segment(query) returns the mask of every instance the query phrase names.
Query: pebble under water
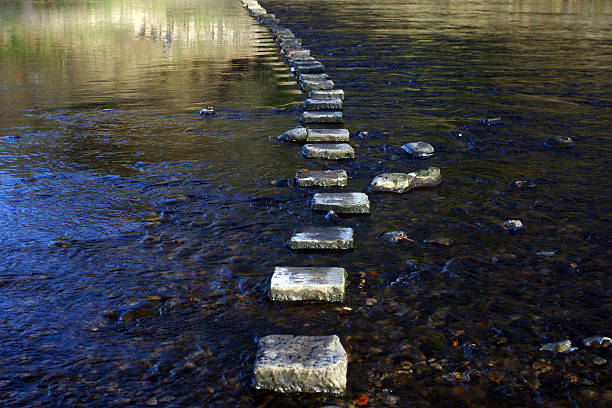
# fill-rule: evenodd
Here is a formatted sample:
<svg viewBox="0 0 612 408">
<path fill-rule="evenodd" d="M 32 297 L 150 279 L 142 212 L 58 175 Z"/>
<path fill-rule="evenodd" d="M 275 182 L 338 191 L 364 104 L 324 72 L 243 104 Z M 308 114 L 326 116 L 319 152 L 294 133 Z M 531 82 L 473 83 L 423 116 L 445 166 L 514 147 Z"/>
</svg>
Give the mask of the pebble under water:
<svg viewBox="0 0 612 408">
<path fill-rule="evenodd" d="M 612 402 L 612 349 L 607 341 L 583 341 L 592 337 L 612 336 L 612 286 L 607 269 L 612 253 L 610 223 L 610 136 L 612 43 L 609 36 L 612 6 L 608 1 L 353 1 L 261 1 L 320 59 L 338 89 L 345 90 L 344 124 L 350 131 L 356 159 L 342 162 L 302 158 L 301 146 L 277 141 L 275 137 L 298 124 L 303 98 L 266 29 L 256 24 L 237 0 L 86 1 L 0 4 L 0 11 L 0 383 L 2 406 L 319 407 L 324 405 L 423 407 L 499 406 L 606 407 Z M 252 389 L 253 363 L 259 338 L 271 334 L 338 335 L 350 358 L 345 396 L 276 394 Z M 442 184 L 401 194 L 369 193 L 371 215 L 326 217 L 309 209 L 313 189 L 297 188 L 291 180 L 299 169 L 345 169 L 350 176 L 347 191 L 366 192 L 374 176 L 387 172 L 409 172 L 432 166 L 441 168 Z M 275 266 L 342 266 L 348 273 L 345 300 L 340 304 L 281 304 L 268 301 L 269 280 Z M 311 225 L 353 227 L 356 249 L 342 253 L 292 252 L 286 245 L 296 228 Z M 436 149 L 433 157 L 413 158 L 400 148 L 406 142 L 426 141 Z M 573 147 L 547 140 L 555 136 L 572 137 Z M 500 227 L 505 220 L 520 220 L 524 228 Z M 214 105 L 215 115 L 199 117 L 198 110 Z"/>
</svg>

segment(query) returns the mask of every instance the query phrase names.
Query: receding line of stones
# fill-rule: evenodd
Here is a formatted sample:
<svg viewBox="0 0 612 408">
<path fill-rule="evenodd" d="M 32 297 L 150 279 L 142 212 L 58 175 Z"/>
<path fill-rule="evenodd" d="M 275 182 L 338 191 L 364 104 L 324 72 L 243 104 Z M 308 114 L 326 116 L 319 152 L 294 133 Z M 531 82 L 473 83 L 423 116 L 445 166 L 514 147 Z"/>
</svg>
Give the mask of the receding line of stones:
<svg viewBox="0 0 612 408">
<path fill-rule="evenodd" d="M 295 76 L 302 91 L 309 94 L 303 105 L 304 110 L 300 118 L 302 125 L 281 134 L 279 140 L 287 142 L 305 143 L 301 151 L 305 157 L 333 160 L 354 159 L 354 150 L 348 143 L 350 135 L 348 129 L 311 129 L 306 125 L 327 123 L 337 125 L 343 123 L 342 111 L 345 92 L 334 88 L 335 84 L 325 72 L 325 66 L 315 59 L 290 30 L 279 25 L 280 21 L 270 14 L 255 0 L 240 0 L 261 25 L 267 26 L 273 33 L 280 48 L 280 54 L 289 62 L 291 74 Z M 254 369 L 254 388 L 284 392 L 315 392 L 344 393 L 346 386 L 347 356 L 337 336 L 294 336 L 273 335 L 260 338 Z M 346 275 L 344 268 L 334 267 L 280 267 L 276 266 L 271 280 L 269 295 L 272 301 L 292 301 L 309 300 L 335 302 L 344 302 Z M 295 232 L 287 245 L 293 250 L 345 250 L 354 248 L 353 229 L 345 227 L 314 227 L 310 226 Z M 442 181 L 439 168 L 432 167 L 411 173 L 385 173 L 374 177 L 369 191 L 384 191 L 402 193 L 414 188 L 436 186 Z M 370 205 L 368 197 L 365 193 L 315 193 L 312 200 L 312 211 L 328 211 L 326 218 L 337 217 L 336 213 L 353 214 L 370 214 Z M 299 170 L 294 178 L 298 187 L 345 187 L 349 181 L 345 170 Z M 433 147 L 426 142 L 412 142 L 401 147 L 415 157 L 427 157 L 433 155 Z"/>
</svg>

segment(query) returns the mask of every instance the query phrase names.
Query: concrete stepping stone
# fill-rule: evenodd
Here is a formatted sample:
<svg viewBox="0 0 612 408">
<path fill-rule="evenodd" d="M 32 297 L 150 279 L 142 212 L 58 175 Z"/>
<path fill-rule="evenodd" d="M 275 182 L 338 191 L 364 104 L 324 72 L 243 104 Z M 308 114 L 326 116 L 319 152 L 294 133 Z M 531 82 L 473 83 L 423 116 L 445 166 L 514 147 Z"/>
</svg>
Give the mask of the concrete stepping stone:
<svg viewBox="0 0 612 408">
<path fill-rule="evenodd" d="M 345 187 L 348 183 L 348 177 L 345 170 L 326 170 L 322 171 L 308 170 L 301 170 L 297 172 L 295 179 L 298 186 L 303 187 Z"/>
<path fill-rule="evenodd" d="M 299 62 L 312 62 L 316 61 L 314 57 L 310 56 L 305 56 L 301 57 L 287 57 L 287 59 L 290 65 L 292 65 Z"/>
<path fill-rule="evenodd" d="M 307 62 L 295 63 L 291 69 L 294 72 L 298 74 L 310 74 L 323 73 L 325 70 L 325 66 L 316 60 L 311 62 Z"/>
<path fill-rule="evenodd" d="M 289 243 L 291 250 L 344 250 L 354 248 L 353 233 L 353 229 L 345 227 L 306 227 L 293 235 Z"/>
<path fill-rule="evenodd" d="M 312 111 L 325 110 L 341 110 L 343 107 L 343 103 L 341 99 L 317 99 L 307 98 L 304 103 L 304 110 Z"/>
<path fill-rule="evenodd" d="M 339 144 L 304 144 L 302 151 L 303 155 L 309 158 L 318 158 L 334 160 L 341 159 L 354 159 L 354 150 L 349 144 L 343 143 Z"/>
<path fill-rule="evenodd" d="M 370 214 L 370 203 L 368 197 L 365 193 L 347 192 L 345 193 L 318 193 L 314 194 L 312 202 L 312 209 L 316 211 L 327 211 L 332 210 L 340 214 Z"/>
<path fill-rule="evenodd" d="M 343 90 L 339 89 L 332 89 L 328 90 L 311 90 L 309 94 L 309 98 L 314 99 L 339 99 L 344 100 L 344 94 Z"/>
<path fill-rule="evenodd" d="M 310 56 L 310 50 L 308 49 L 293 49 L 295 50 L 291 50 L 286 54 L 290 57 L 299 57 Z"/>
<path fill-rule="evenodd" d="M 341 302 L 344 300 L 345 286 L 345 269 L 337 267 L 275 267 L 270 286 L 270 298 L 274 301 L 293 301 L 316 300 L 332 302 Z"/>
<path fill-rule="evenodd" d="M 304 111 L 301 116 L 300 119 L 303 124 L 320 123 L 343 123 L 343 115 L 341 111 Z"/>
<path fill-rule="evenodd" d="M 268 335 L 259 339 L 258 348 L 255 360 L 253 388 L 285 393 L 299 392 L 312 393 L 324 393 L 343 394 L 346 389 L 346 377 L 348 361 L 347 355 L 337 335 L 320 336 Z"/>
<path fill-rule="evenodd" d="M 305 80 L 301 82 L 301 88 L 303 91 L 318 90 L 328 90 L 333 89 L 335 83 L 331 80 L 315 80 L 313 81 L 309 80 Z"/>
<path fill-rule="evenodd" d="M 308 80 L 309 81 L 324 81 L 329 79 L 329 75 L 325 73 L 321 73 L 317 74 L 300 74 L 297 79 L 301 82 Z"/>
<path fill-rule="evenodd" d="M 342 142 L 348 142 L 350 137 L 350 132 L 346 129 L 307 129 L 307 133 L 306 142 L 310 143 L 319 142 L 337 143 Z"/>
</svg>

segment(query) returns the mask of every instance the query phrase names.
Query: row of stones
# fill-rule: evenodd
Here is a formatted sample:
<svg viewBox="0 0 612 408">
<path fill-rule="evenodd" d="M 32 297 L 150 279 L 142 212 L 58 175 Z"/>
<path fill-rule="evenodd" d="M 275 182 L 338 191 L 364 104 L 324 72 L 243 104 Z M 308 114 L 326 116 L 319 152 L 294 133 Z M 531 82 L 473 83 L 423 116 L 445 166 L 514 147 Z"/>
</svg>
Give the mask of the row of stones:
<svg viewBox="0 0 612 408">
<path fill-rule="evenodd" d="M 337 336 L 267 336 L 260 340 L 255 366 L 254 384 L 256 388 L 269 389 L 281 392 L 325 392 L 340 393 L 344 392 L 346 381 L 346 354 Z M 341 110 L 344 99 L 344 91 L 333 89 L 334 84 L 324 72 L 324 66 L 310 55 L 310 51 L 303 49 L 291 31 L 278 25 L 279 21 L 253 1 L 243 1 L 260 23 L 269 26 L 281 48 L 281 55 L 285 56 L 302 90 L 309 93 L 304 105 L 304 112 L 300 119 L 303 125 L 318 123 L 342 123 L 343 119 Z M 344 298 L 346 272 L 344 268 L 276 267 L 270 283 L 270 298 L 275 301 L 315 300 L 341 302 Z M 334 160 L 354 158 L 354 151 L 348 143 L 350 135 L 347 129 L 315 129 L 300 126 L 280 134 L 279 141 L 306 143 L 301 150 L 306 157 Z M 341 250 L 354 248 L 352 228 L 328 227 L 308 227 L 295 232 L 289 243 L 289 247 L 294 250 Z M 376 176 L 369 190 L 403 193 L 413 188 L 435 186 L 441 182 L 440 170 L 434 167 L 411 173 L 387 173 Z M 368 214 L 370 209 L 368 196 L 363 193 L 315 193 L 311 209 L 353 214 Z M 324 171 L 300 170 L 296 176 L 296 184 L 301 187 L 345 187 L 348 183 L 348 176 L 344 170 L 328 170 Z M 433 146 L 423 142 L 406 143 L 402 148 L 415 157 L 427 157 L 433 155 Z M 319 350 L 314 355 L 312 350 Z"/>
<path fill-rule="evenodd" d="M 254 388 L 283 392 L 318 392 L 341 393 L 345 391 L 348 360 L 346 353 L 337 335 L 322 336 L 268 335 L 259 340 L 254 370 Z M 291 31 L 279 25 L 279 20 L 260 6 L 256 0 L 242 0 L 243 4 L 260 23 L 270 28 L 280 46 L 280 54 L 286 58 L 303 92 L 309 92 L 300 120 L 303 125 L 318 123 L 343 123 L 342 110 L 344 92 L 334 89 L 334 84 L 324 72 L 324 66 L 313 58 Z M 346 272 L 343 268 L 276 267 L 270 283 L 270 298 L 275 301 L 315 300 L 342 301 L 344 297 L 345 278 Z M 303 149 L 304 156 L 315 158 L 354 158 L 353 149 L 347 143 L 336 143 L 329 145 L 319 145 L 313 143 L 338 142 L 348 142 L 349 132 L 345 129 L 314 129 L 300 128 L 295 130 L 296 137 L 309 142 Z M 369 212 L 369 201 L 364 193 L 347 193 L 339 194 L 320 193 L 313 196 L 312 210 L 332 210 L 365 213 Z M 345 171 L 334 172 L 299 172 L 295 179 L 304 186 L 346 186 L 348 177 Z M 292 239 L 291 249 L 307 249 L 312 241 L 312 235 L 306 231 L 306 235 L 297 233 Z M 320 241 L 337 242 L 336 232 L 320 228 L 316 234 Z M 352 229 L 346 228 L 345 234 L 349 236 L 352 248 Z"/>
</svg>

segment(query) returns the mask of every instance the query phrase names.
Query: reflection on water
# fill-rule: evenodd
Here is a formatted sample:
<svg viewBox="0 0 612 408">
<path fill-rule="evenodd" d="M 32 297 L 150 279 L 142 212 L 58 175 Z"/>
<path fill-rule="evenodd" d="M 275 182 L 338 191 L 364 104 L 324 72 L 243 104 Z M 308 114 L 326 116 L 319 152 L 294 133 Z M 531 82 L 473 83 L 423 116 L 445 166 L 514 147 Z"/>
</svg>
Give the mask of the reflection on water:
<svg viewBox="0 0 612 408">
<path fill-rule="evenodd" d="M 294 107 L 303 97 L 296 93 L 266 31 L 254 23 L 236 0 L 180 1 L 108 1 L 0 1 L 0 343 L 0 400 L 7 406 L 348 406 L 360 393 L 370 395 L 370 406 L 570 406 L 605 406 L 609 402 L 611 350 L 581 347 L 581 338 L 610 334 L 609 232 L 611 49 L 609 30 L 612 5 L 609 1 L 418 1 L 268 0 L 264 4 L 302 38 L 347 95 L 345 116 L 349 130 L 368 129 L 368 137 L 352 139 L 358 158 L 346 164 L 302 160 L 299 147 L 268 140 L 296 124 L 299 113 Z M 439 187 L 398 196 L 371 194 L 372 216 L 342 218 L 338 224 L 355 228 L 357 250 L 341 254 L 295 254 L 285 246 L 295 226 L 327 222 L 308 208 L 310 193 L 270 181 L 292 177 L 298 168 L 346 168 L 352 189 L 364 192 L 374 175 L 387 171 L 410 171 L 430 165 L 441 167 L 444 181 Z M 350 354 L 349 389 L 345 397 L 276 395 L 252 391 L 250 379 L 257 338 L 270 333 L 338 334 Z M 353 311 L 340 314 L 336 305 L 275 305 L 266 300 L 267 279 L 276 265 L 344 266 L 349 272 L 346 303 Z M 427 140 L 435 146 L 437 155 L 425 162 L 408 159 L 398 147 L 410 140 Z M 573 354 L 553 356 L 537 350 L 544 343 L 568 338 L 581 349 Z M 542 141 L 556 134 L 572 136 L 577 146 L 569 150 L 544 148 Z M 379 233 L 402 229 L 414 241 L 391 245 L 379 239 Z M 527 228 L 519 234 L 503 233 L 496 224 L 517 217 Z M 503 117 L 504 124 L 488 127 L 477 124 L 485 117 Z M 200 119 L 198 109 L 213 104 L 218 114 Z M 451 246 L 426 243 L 437 238 Z M 366 297 L 378 302 L 366 307 Z"/>
</svg>

